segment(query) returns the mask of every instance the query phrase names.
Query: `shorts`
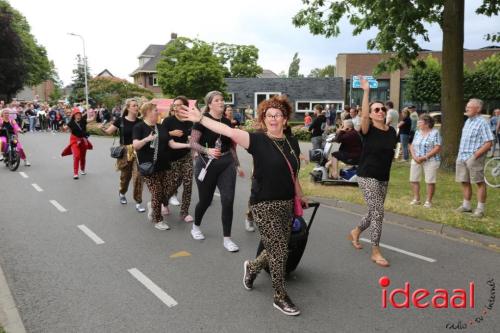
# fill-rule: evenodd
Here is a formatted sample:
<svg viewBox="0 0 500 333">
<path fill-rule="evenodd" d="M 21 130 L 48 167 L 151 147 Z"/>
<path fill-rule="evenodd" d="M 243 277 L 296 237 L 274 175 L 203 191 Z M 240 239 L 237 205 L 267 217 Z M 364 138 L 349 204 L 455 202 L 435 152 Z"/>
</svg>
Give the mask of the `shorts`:
<svg viewBox="0 0 500 333">
<path fill-rule="evenodd" d="M 356 158 L 349 157 L 348 155 L 349 154 L 344 151 L 336 151 L 332 153 L 332 156 L 336 158 L 336 159 L 349 165 L 357 165 L 359 162 L 359 158 L 356 159 Z"/>
<path fill-rule="evenodd" d="M 438 161 L 427 161 L 420 164 L 416 163 L 412 158 L 410 169 L 410 182 L 420 182 L 422 170 L 423 170 L 425 182 L 427 184 L 434 184 L 436 183 L 438 168 L 439 170 L 440 162 Z"/>
<path fill-rule="evenodd" d="M 484 155 L 477 159 L 476 160 L 473 156 L 466 161 L 458 160 L 457 158 L 456 165 L 456 176 L 455 178 L 456 182 L 469 183 L 475 184 L 484 182 L 484 167 L 486 158 L 486 154 L 482 154 Z"/>
</svg>

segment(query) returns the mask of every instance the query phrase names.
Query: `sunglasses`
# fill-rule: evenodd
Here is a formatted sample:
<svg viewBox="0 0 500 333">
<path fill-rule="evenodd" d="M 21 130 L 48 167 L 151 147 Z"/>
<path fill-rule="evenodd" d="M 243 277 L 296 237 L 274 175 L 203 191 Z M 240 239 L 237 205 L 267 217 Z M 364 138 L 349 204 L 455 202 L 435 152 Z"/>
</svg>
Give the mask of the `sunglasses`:
<svg viewBox="0 0 500 333">
<path fill-rule="evenodd" d="M 372 111 L 373 112 L 377 113 L 381 111 L 385 112 L 387 111 L 386 107 L 380 107 L 382 108 L 376 107 L 378 108 L 373 108 Z"/>
</svg>

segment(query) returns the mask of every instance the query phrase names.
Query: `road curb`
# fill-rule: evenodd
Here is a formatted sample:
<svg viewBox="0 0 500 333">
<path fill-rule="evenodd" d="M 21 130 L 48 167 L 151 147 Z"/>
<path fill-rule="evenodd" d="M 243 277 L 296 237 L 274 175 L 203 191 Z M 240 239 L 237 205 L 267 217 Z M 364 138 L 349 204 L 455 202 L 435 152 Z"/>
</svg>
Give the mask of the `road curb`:
<svg viewBox="0 0 500 333">
<path fill-rule="evenodd" d="M 441 236 L 469 244 L 489 249 L 500 253 L 500 239 L 493 237 L 475 233 L 450 226 L 433 222 L 421 220 L 411 217 L 401 215 L 389 212 L 385 212 L 384 222 L 397 225 L 424 232 Z M 313 200 L 328 206 L 345 211 L 357 215 L 364 215 L 366 212 L 366 207 L 361 205 L 343 201 L 336 199 L 331 199 L 319 197 L 309 197 Z"/>
<path fill-rule="evenodd" d="M 0 323 L 4 329 L 8 333 L 26 333 L 25 329 L 11 293 L 2 269 L 0 266 Z"/>
</svg>

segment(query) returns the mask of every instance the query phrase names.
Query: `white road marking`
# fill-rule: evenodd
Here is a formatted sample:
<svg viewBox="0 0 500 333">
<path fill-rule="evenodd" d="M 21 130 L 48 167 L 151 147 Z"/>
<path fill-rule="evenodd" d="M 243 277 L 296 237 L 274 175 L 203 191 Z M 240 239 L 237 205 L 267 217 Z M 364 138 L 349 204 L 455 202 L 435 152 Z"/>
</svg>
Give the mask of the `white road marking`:
<svg viewBox="0 0 500 333">
<path fill-rule="evenodd" d="M 30 184 L 35 188 L 35 190 L 39 192 L 43 192 L 43 190 L 40 186 L 35 183 L 32 183 L 34 184 Z"/>
<path fill-rule="evenodd" d="M 427 257 L 411 252 L 401 249 L 388 245 L 380 243 L 379 246 L 385 248 L 416 258 L 425 261 L 432 263 L 436 262 L 438 260 L 431 258 Z M 360 240 L 367 243 L 371 243 L 371 241 L 365 238 L 360 238 Z"/>
<path fill-rule="evenodd" d="M 128 269 L 128 272 L 146 287 L 150 291 L 157 297 L 165 304 L 169 307 L 177 306 L 175 305 L 179 304 L 170 296 L 165 292 L 146 276 L 136 268 Z"/>
<path fill-rule="evenodd" d="M 50 203 L 56 207 L 60 212 L 67 212 L 67 210 L 60 204 L 55 200 L 50 200 Z"/>
<path fill-rule="evenodd" d="M 78 225 L 78 228 L 83 232 L 90 238 L 98 245 L 104 244 L 105 242 L 91 230 L 86 226 L 84 225 Z"/>
<path fill-rule="evenodd" d="M 221 196 L 219 192 L 214 192 L 214 195 L 220 197 Z"/>
<path fill-rule="evenodd" d="M 20 175 L 24 178 L 29 178 L 27 174 L 24 172 L 19 172 Z"/>
</svg>

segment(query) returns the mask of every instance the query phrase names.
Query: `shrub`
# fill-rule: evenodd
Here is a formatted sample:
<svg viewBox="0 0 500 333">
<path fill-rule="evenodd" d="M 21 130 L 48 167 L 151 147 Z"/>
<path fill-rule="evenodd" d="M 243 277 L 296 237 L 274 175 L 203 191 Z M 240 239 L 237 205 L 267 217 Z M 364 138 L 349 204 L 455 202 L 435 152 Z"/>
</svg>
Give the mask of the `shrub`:
<svg viewBox="0 0 500 333">
<path fill-rule="evenodd" d="M 311 139 L 311 132 L 310 132 L 306 129 L 304 129 L 303 125 L 298 125 L 300 126 L 296 126 L 292 127 L 292 134 L 300 141 L 305 141 L 309 142 Z"/>
</svg>

